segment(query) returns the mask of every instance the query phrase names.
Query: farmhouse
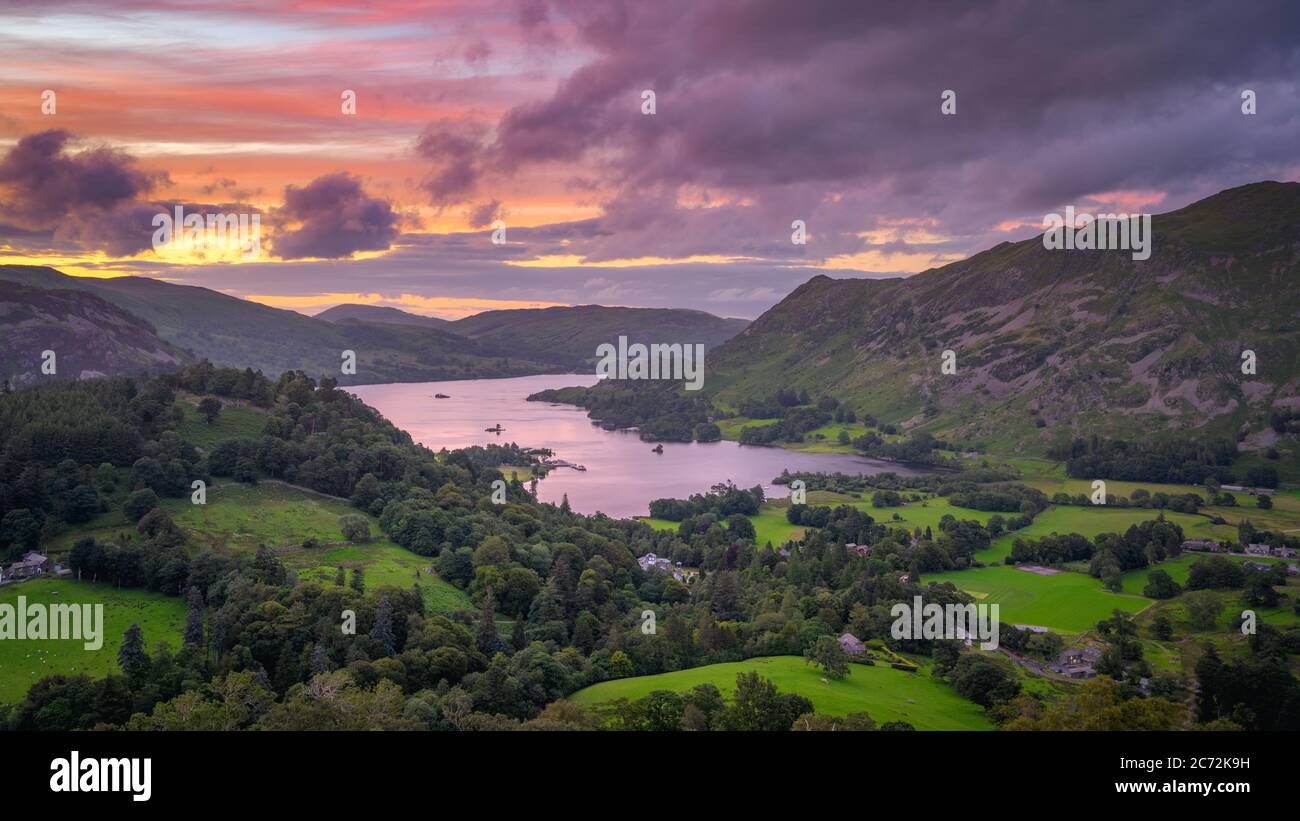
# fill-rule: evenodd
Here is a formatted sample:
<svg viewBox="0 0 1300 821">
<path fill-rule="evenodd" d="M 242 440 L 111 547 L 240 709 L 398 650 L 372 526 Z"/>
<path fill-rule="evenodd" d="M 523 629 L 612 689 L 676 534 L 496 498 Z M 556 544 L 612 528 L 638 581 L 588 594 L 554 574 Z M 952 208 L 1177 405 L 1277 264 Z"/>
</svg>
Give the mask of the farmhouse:
<svg viewBox="0 0 1300 821">
<path fill-rule="evenodd" d="M 638 559 L 638 564 L 644 572 L 652 569 L 661 570 L 672 574 L 675 579 L 685 582 L 685 575 L 682 570 L 680 561 L 675 565 L 668 559 L 658 557 L 655 553 L 651 552 L 646 554 Z"/>
<path fill-rule="evenodd" d="M 11 564 L 3 577 L 14 581 L 42 575 L 51 570 L 52 562 L 44 555 L 30 550 L 18 561 Z"/>
<path fill-rule="evenodd" d="M 1260 544 L 1252 543 L 1245 546 L 1245 553 L 1258 556 L 1269 556 L 1271 553 L 1271 549 L 1269 545 L 1265 544 Z"/>
<path fill-rule="evenodd" d="M 851 633 L 845 633 L 839 637 L 838 641 L 846 653 L 851 656 L 860 656 L 865 655 L 866 651 L 864 643 Z"/>
<path fill-rule="evenodd" d="M 1275 493 L 1275 489 L 1233 485 L 1221 485 L 1221 490 L 1228 491 L 1242 492 L 1254 495 L 1264 495 L 1271 496 Z"/>
<path fill-rule="evenodd" d="M 1194 539 L 1183 541 L 1181 545 L 1182 551 L 1201 552 L 1212 552 L 1219 553 L 1223 552 L 1223 546 L 1218 542 L 1213 540 Z"/>
<path fill-rule="evenodd" d="M 1063 674 L 1071 678 L 1090 678 L 1096 675 L 1094 668 L 1095 662 L 1101 658 L 1101 651 L 1094 647 L 1086 646 L 1081 648 L 1073 648 L 1063 651 L 1057 661 L 1051 668 L 1055 672 Z"/>
</svg>

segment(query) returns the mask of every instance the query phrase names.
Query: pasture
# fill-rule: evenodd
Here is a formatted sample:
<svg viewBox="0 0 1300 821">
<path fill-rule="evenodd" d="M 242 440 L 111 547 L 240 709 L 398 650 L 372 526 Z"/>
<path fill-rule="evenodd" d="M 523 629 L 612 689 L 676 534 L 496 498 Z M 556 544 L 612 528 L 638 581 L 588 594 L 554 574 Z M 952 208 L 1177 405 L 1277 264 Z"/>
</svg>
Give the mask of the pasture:
<svg viewBox="0 0 1300 821">
<path fill-rule="evenodd" d="M 951 582 L 959 589 L 974 595 L 980 604 L 998 604 L 1000 608 L 999 618 L 1001 622 L 1040 625 L 1065 634 L 1077 634 L 1092 628 L 1099 621 L 1109 616 L 1115 607 L 1135 614 L 1153 603 L 1151 599 L 1129 593 L 1111 593 L 1104 590 L 1099 580 L 1082 573 L 1064 572 L 1048 576 L 1026 572 L 1004 564 L 921 576 L 923 586 L 938 582 Z"/>
<path fill-rule="evenodd" d="M 906 721 L 920 730 L 985 730 L 993 727 L 979 706 L 963 698 L 944 683 L 933 678 L 928 665 L 923 665 L 917 673 L 910 673 L 883 666 L 850 665 L 850 675 L 839 681 L 829 679 L 824 684 L 822 671 L 797 656 L 755 658 L 742 662 L 717 664 L 668 673 L 602 682 L 579 691 L 569 698 L 576 703 L 593 706 L 624 698 L 635 701 L 657 690 L 684 692 L 702 683 L 713 683 L 728 699 L 734 694 L 737 673 L 756 672 L 772 681 L 780 691 L 797 693 L 811 700 L 816 712 L 841 716 L 854 712 L 867 712 L 879 725 L 889 721 Z"/>
<path fill-rule="evenodd" d="M 19 596 L 24 597 L 27 604 L 103 604 L 102 647 L 88 651 L 81 640 L 27 640 L 7 639 L 0 642 L 0 704 L 19 702 L 33 682 L 50 675 L 86 675 L 98 679 L 110 673 L 119 673 L 117 654 L 123 634 L 131 624 L 140 624 L 147 649 L 151 652 L 157 643 L 165 642 L 175 650 L 180 649 L 186 614 L 184 601 L 159 594 L 70 579 L 38 579 L 0 587 L 0 604 L 17 607 Z"/>
</svg>

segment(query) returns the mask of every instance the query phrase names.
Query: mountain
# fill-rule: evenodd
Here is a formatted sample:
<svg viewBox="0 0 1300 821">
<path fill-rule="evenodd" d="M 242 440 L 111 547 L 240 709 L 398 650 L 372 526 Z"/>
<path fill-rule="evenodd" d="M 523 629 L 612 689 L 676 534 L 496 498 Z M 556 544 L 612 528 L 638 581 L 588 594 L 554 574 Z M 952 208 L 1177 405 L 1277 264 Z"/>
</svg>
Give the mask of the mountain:
<svg viewBox="0 0 1300 821">
<path fill-rule="evenodd" d="M 1153 219 L 1153 249 L 1148 261 L 1134 261 L 1129 251 L 1047 250 L 1041 237 L 997 246 L 964 260 L 898 280 L 812 278 L 708 356 L 705 389 L 720 404 L 769 395 L 783 388 L 831 394 L 857 410 L 903 427 L 982 442 L 996 450 L 1039 452 L 1058 439 L 1084 431 L 1120 436 L 1199 427 L 1221 435 L 1254 430 L 1248 444 L 1269 445 L 1268 414 L 1279 409 L 1300 407 L 1300 183 L 1263 182 L 1229 190 Z M 1242 374 L 1245 350 L 1255 351 L 1257 374 Z M 943 351 L 955 353 L 956 374 L 941 373 Z"/>
<path fill-rule="evenodd" d="M 576 368 L 589 366 L 596 361 L 596 348 L 603 343 L 616 343 L 620 335 L 628 337 L 629 343 L 703 343 L 706 349 L 713 348 L 743 330 L 749 323 L 742 319 L 721 318 L 701 311 L 682 309 L 611 307 L 595 305 L 488 311 L 451 322 L 447 329 L 472 339 L 512 345 L 527 351 L 545 351 Z"/>
<path fill-rule="evenodd" d="M 745 320 L 723 319 L 700 311 L 592 306 L 492 311 L 451 322 L 373 306 L 341 305 L 313 317 L 244 300 L 201 287 L 178 285 L 144 277 L 93 278 L 68 276 L 50 267 L 0 265 L 0 279 L 37 288 L 71 290 L 93 294 L 150 324 L 160 338 L 200 359 L 205 358 L 218 365 L 255 368 L 271 376 L 297 368 L 313 375 L 335 375 L 342 385 L 513 376 L 588 368 L 594 360 L 597 346 L 625 334 L 631 341 L 699 343 L 711 348 L 746 326 Z M 344 350 L 357 352 L 358 374 L 339 374 Z"/>
<path fill-rule="evenodd" d="M 67 276 L 47 266 L 0 266 L 0 279 L 45 289 L 70 289 L 90 293 L 149 323 L 163 340 L 218 365 L 254 368 L 271 376 L 296 368 L 314 375 L 333 375 L 343 384 L 422 381 L 465 378 L 514 376 L 556 371 L 560 367 L 551 361 L 518 354 L 519 347 L 477 342 L 438 328 L 351 321 L 336 323 L 266 306 L 199 287 L 178 285 L 138 276 L 103 279 Z M 344 350 L 357 353 L 357 373 L 349 376 L 339 373 Z"/>
<path fill-rule="evenodd" d="M 352 320 L 380 323 L 445 328 L 450 322 L 444 319 L 413 314 L 396 308 L 358 304 L 341 304 L 316 314 L 315 318 L 333 322 Z"/>
<path fill-rule="evenodd" d="M 189 355 L 158 337 L 151 325 L 93 294 L 75 290 L 49 290 L 11 282 L 0 294 L 0 377 L 14 384 L 26 384 L 50 377 L 42 369 L 44 352 L 52 350 L 54 377 L 80 378 L 156 371 L 192 361 Z"/>
</svg>

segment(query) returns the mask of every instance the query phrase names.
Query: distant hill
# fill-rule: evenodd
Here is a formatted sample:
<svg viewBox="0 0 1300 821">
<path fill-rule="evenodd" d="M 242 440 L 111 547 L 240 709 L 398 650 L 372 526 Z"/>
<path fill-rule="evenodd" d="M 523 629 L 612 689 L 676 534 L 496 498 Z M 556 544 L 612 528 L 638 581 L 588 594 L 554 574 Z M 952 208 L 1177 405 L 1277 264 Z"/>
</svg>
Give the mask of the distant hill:
<svg viewBox="0 0 1300 821">
<path fill-rule="evenodd" d="M 347 320 L 428 327 L 446 327 L 451 321 L 435 317 L 423 316 L 388 307 L 348 303 L 338 305 L 316 314 L 315 318 L 333 322 L 338 322 Z"/>
<path fill-rule="evenodd" d="M 15 385 L 27 384 L 51 377 L 42 372 L 42 353 L 48 350 L 54 353 L 55 378 L 88 378 L 96 376 L 154 372 L 190 362 L 191 356 L 157 336 L 151 324 L 91 293 L 68 289 L 49 290 L 10 282 L 0 292 L 0 377 Z"/>
<path fill-rule="evenodd" d="M 517 346 L 520 350 L 543 351 L 575 367 L 584 367 L 596 361 L 596 348 L 603 343 L 616 343 L 620 335 L 628 337 L 630 343 L 703 343 L 706 349 L 717 346 L 748 326 L 748 320 L 722 318 L 700 311 L 683 309 L 611 307 L 595 305 L 488 311 L 451 322 L 447 329 L 473 339 Z"/>
<path fill-rule="evenodd" d="M 0 279 L 36 288 L 70 290 L 93 294 L 151 325 L 159 337 L 198 359 L 206 358 L 218 365 L 256 368 L 271 376 L 296 368 L 313 375 L 332 375 L 349 384 L 497 377 L 586 369 L 594 360 L 597 346 L 625 334 L 631 341 L 699 343 L 711 348 L 746 326 L 745 320 L 723 319 L 697 310 L 594 307 L 590 306 L 492 311 L 452 322 L 374 306 L 341 305 L 313 317 L 244 300 L 201 287 L 179 285 L 141 277 L 99 278 L 71 277 L 47 266 L 0 266 Z M 338 373 L 343 350 L 356 351 L 359 371 L 354 377 Z"/>
<path fill-rule="evenodd" d="M 46 289 L 69 289 L 93 294 L 152 325 L 162 339 L 214 364 L 259 369 L 272 377 L 286 370 L 300 369 L 312 375 L 333 375 L 345 384 L 514 376 L 559 370 L 557 363 L 519 354 L 519 348 L 482 343 L 436 328 L 353 321 L 335 323 L 255 303 L 199 287 L 178 285 L 140 277 L 102 279 L 68 276 L 46 266 L 0 266 L 0 279 Z M 355 376 L 339 374 L 343 350 L 356 351 L 358 367 Z"/>
<path fill-rule="evenodd" d="M 1232 189 L 1153 219 L 1154 247 L 1149 261 L 1134 261 L 1128 251 L 1047 250 L 1040 237 L 998 246 L 958 262 L 899 280 L 812 278 L 709 356 L 705 391 L 725 403 L 789 388 L 830 394 L 885 421 L 1009 450 L 1040 451 L 1056 438 L 1082 432 L 1122 435 L 1207 427 L 1221 436 L 1256 431 L 1250 442 L 1268 445 L 1270 412 L 1300 405 L 1300 183 L 1263 182 Z M 1242 375 L 1242 353 L 1253 349 L 1258 359 L 1257 375 Z M 956 374 L 941 374 L 941 355 L 946 349 L 956 353 Z"/>
</svg>

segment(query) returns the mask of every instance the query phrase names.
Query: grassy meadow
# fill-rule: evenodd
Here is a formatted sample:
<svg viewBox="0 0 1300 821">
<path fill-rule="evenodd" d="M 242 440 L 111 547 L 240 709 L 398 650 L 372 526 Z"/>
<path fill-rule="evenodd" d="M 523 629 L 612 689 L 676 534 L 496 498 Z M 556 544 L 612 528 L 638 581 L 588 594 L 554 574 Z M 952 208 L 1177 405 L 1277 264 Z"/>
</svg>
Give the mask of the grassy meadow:
<svg viewBox="0 0 1300 821">
<path fill-rule="evenodd" d="M 275 549 L 280 559 L 303 578 L 332 583 L 341 565 L 349 576 L 354 569 L 362 567 L 368 590 L 387 585 L 409 588 L 419 585 L 429 611 L 445 613 L 471 606 L 467 593 L 426 571 L 433 560 L 411 552 L 382 537 L 377 518 L 365 514 L 349 504 L 278 483 L 263 482 L 253 486 L 224 482 L 208 487 L 206 505 L 193 505 L 188 497 L 163 499 L 162 506 L 185 534 L 193 550 L 210 549 L 219 553 L 253 555 L 260 544 Z M 55 557 L 64 554 L 77 539 L 87 535 L 116 542 L 135 530 L 118 509 L 102 515 L 82 528 L 61 535 L 49 548 Z M 361 516 L 369 521 L 372 541 L 362 544 L 347 543 L 340 530 L 339 520 L 342 515 Z M 315 540 L 316 547 L 303 547 L 308 540 Z"/>
<path fill-rule="evenodd" d="M 927 664 L 914 674 L 883 666 L 850 665 L 850 675 L 844 679 L 822 681 L 824 673 L 798 656 L 754 658 L 743 662 L 717 664 L 662 674 L 602 682 L 575 693 L 570 700 L 590 707 L 624 698 L 635 701 L 658 689 L 683 692 L 703 683 L 714 683 L 727 698 L 733 695 L 737 673 L 756 672 L 772 681 L 780 691 L 799 693 L 813 702 L 816 712 L 843 716 L 852 712 L 867 712 L 879 724 L 891 721 L 906 721 L 920 730 L 985 730 L 993 727 L 979 706 L 963 698 L 945 684 L 933 678 Z"/>
<path fill-rule="evenodd" d="M 182 599 L 133 589 L 117 589 L 109 585 L 69 579 L 38 579 L 0 588 L 0 604 L 16 607 L 20 596 L 29 604 L 103 604 L 103 645 L 97 650 L 87 650 L 80 640 L 0 640 L 0 704 L 20 701 L 31 684 L 48 675 L 86 675 L 95 678 L 118 672 L 117 655 L 123 634 L 132 623 L 141 625 L 146 645 L 150 650 L 160 642 L 165 642 L 175 650 L 180 648 L 186 615 Z"/>
<path fill-rule="evenodd" d="M 1092 628 L 1100 620 L 1109 616 L 1114 608 L 1136 613 L 1151 605 L 1152 600 L 1132 593 L 1111 593 L 1104 590 L 1099 580 L 1082 573 L 1065 571 L 1048 577 L 1004 565 L 922 575 L 922 585 L 938 582 L 950 582 L 961 590 L 972 594 L 982 604 L 999 604 L 1000 620 L 1006 623 L 1040 625 L 1064 634 L 1077 634 Z"/>
</svg>

